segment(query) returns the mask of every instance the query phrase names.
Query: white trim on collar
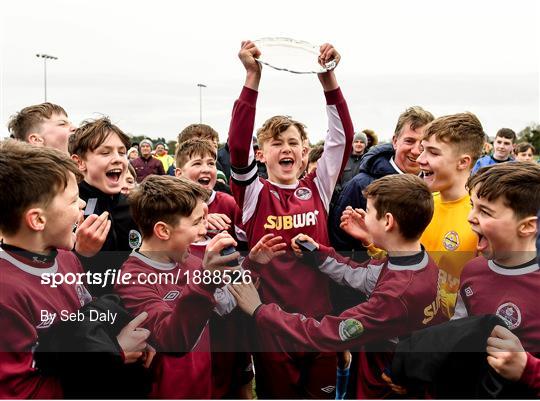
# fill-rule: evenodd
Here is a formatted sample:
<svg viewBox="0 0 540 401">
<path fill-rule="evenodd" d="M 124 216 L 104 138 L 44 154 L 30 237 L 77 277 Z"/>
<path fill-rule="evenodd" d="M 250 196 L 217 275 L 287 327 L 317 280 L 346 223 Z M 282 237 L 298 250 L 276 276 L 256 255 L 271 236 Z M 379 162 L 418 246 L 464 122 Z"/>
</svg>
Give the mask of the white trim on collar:
<svg viewBox="0 0 540 401">
<path fill-rule="evenodd" d="M 138 259 L 144 263 L 158 270 L 167 271 L 173 270 L 177 265 L 177 264 L 172 262 L 168 263 L 160 262 L 155 261 L 141 254 L 135 250 L 133 250 L 130 256 L 132 256 Z"/>
<path fill-rule="evenodd" d="M 426 267 L 428 263 L 429 259 L 428 253 L 425 250 L 423 259 L 417 264 L 415 265 L 396 265 L 391 263 L 389 259 L 388 264 L 388 268 L 389 270 L 400 271 L 415 271 L 420 270 Z"/>
<path fill-rule="evenodd" d="M 395 162 L 394 157 L 391 157 L 389 161 L 392 167 L 396 170 L 398 174 L 405 174 L 397 165 Z"/>
<path fill-rule="evenodd" d="M 281 184 L 275 183 L 269 180 L 267 181 L 274 186 L 284 189 L 295 189 L 298 187 L 299 183 L 299 181 L 293 184 Z"/>
<path fill-rule="evenodd" d="M 214 190 L 212 190 L 212 192 L 207 202 L 206 202 L 208 206 L 215 200 L 216 196 L 216 191 Z"/>
<path fill-rule="evenodd" d="M 23 271 L 32 275 L 40 277 L 42 275 L 48 273 L 55 273 L 59 270 L 56 257 L 54 263 L 50 268 L 37 268 L 26 264 L 18 260 L 13 257 L 7 252 L 0 247 L 0 258 L 5 260 L 9 262 L 16 267 Z"/>
<path fill-rule="evenodd" d="M 499 266 L 492 260 L 488 260 L 488 267 L 495 273 L 507 276 L 515 276 L 522 275 L 535 272 L 540 269 L 538 262 L 525 267 L 517 269 L 507 268 L 503 268 Z"/>
</svg>

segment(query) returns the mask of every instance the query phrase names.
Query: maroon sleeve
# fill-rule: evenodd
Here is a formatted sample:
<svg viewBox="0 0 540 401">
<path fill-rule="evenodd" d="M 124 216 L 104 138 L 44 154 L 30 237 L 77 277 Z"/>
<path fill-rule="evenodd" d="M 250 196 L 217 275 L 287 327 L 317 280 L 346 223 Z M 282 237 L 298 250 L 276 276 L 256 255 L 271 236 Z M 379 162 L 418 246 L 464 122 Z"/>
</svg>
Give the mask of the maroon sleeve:
<svg viewBox="0 0 540 401">
<path fill-rule="evenodd" d="M 283 311 L 276 304 L 262 305 L 257 311 L 255 317 L 256 323 L 259 329 L 268 331 L 293 341 L 309 350 L 326 351 L 343 351 L 362 344 L 391 338 L 401 335 L 407 326 L 405 322 L 408 316 L 407 309 L 400 298 L 380 292 L 374 292 L 367 302 L 356 306 L 345 311 L 339 316 L 324 316 L 321 321 L 298 314 L 291 314 Z"/>
<path fill-rule="evenodd" d="M 258 177 L 257 171 L 257 167 L 252 146 L 252 137 L 254 130 L 256 107 L 258 92 L 244 86 L 239 98 L 234 103 L 229 131 L 228 142 L 230 154 L 231 166 L 231 188 L 234 198 L 240 209 L 243 209 L 246 187 Z"/>
<path fill-rule="evenodd" d="M 0 304 L 0 326 L 2 330 L 0 337 L 0 399 L 21 398 L 58 398 L 62 394 L 58 380 L 52 377 L 47 377 L 39 373 L 33 366 L 33 356 L 31 348 L 37 337 L 34 326 L 27 319 L 14 309 L 4 304 Z"/>
<path fill-rule="evenodd" d="M 151 338 L 160 351 L 171 352 L 189 352 L 196 344 L 212 313 L 214 305 L 213 293 L 215 286 L 202 286 L 191 283 L 184 287 L 176 303 L 164 301 L 158 292 L 151 286 L 137 286 L 129 285 L 116 287 L 116 290 L 121 297 L 126 307 L 133 315 L 137 315 L 144 311 L 149 314 L 143 326 L 151 331 Z"/>
<path fill-rule="evenodd" d="M 243 86 L 240 96 L 235 102 L 233 107 L 231 123 L 230 124 L 228 141 L 230 154 L 231 166 L 237 168 L 247 167 L 249 165 L 248 158 L 252 144 L 252 137 L 254 129 L 256 106 L 258 92 L 252 89 Z"/>
<path fill-rule="evenodd" d="M 527 363 L 524 371 L 521 378 L 520 377 L 520 382 L 530 388 L 535 392 L 536 392 L 536 396 L 540 397 L 540 360 L 529 353 L 527 353 Z"/>
</svg>

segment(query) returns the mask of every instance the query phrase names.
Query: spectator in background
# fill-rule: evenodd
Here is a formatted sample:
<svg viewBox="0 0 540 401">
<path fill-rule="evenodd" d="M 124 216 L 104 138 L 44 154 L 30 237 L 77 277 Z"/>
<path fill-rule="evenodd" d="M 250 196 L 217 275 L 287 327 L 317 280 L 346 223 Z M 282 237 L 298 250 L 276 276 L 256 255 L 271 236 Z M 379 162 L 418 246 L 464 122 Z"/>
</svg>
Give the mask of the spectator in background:
<svg viewBox="0 0 540 401">
<path fill-rule="evenodd" d="M 221 171 L 225 177 L 224 182 L 228 183 L 230 178 L 231 173 L 230 156 L 229 148 L 228 143 L 224 143 L 226 144 L 218 150 L 217 160 L 218 170 L 221 166 Z"/>
<path fill-rule="evenodd" d="M 148 176 L 153 174 L 158 175 L 165 175 L 165 171 L 162 162 L 152 156 L 152 152 L 153 144 L 149 139 L 145 139 L 141 141 L 139 146 L 140 150 L 140 157 L 132 161 L 131 163 L 135 169 L 137 175 L 136 179 L 139 184 L 142 180 Z"/>
<path fill-rule="evenodd" d="M 485 139 L 483 147 L 482 156 L 490 155 L 493 150 L 493 146 L 490 139 L 488 135 L 486 133 L 485 138 Z"/>
<path fill-rule="evenodd" d="M 533 145 L 529 143 L 525 142 L 516 145 L 515 149 L 516 159 L 518 161 L 534 161 L 534 157 L 535 149 Z"/>
<path fill-rule="evenodd" d="M 471 173 L 474 174 L 482 167 L 488 166 L 493 164 L 505 162 L 513 160 L 511 156 L 517 137 L 514 131 L 508 128 L 502 128 L 497 132 L 493 147 L 493 154 L 484 156 L 477 161 Z"/>
<path fill-rule="evenodd" d="M 322 155 L 324 149 L 324 145 L 317 145 L 311 149 L 309 153 L 308 160 L 307 172 L 308 174 L 312 172 L 317 166 L 318 161 Z"/>
<path fill-rule="evenodd" d="M 129 161 L 130 161 L 134 160 L 139 157 L 139 153 L 138 148 L 134 147 L 132 147 L 128 150 L 127 155 Z"/>
<path fill-rule="evenodd" d="M 363 157 L 360 167 L 360 172 L 345 185 L 334 206 L 330 209 L 328 222 L 330 238 L 333 247 L 339 251 L 361 251 L 359 257 L 365 257 L 364 250 L 358 241 L 346 234 L 340 227 L 340 217 L 347 206 L 366 209 L 366 200 L 362 192 L 371 182 L 387 175 L 408 173 L 419 175 L 420 168 L 416 160 L 421 152 L 420 142 L 423 138 L 425 126 L 435 118 L 431 113 L 418 106 L 409 108 L 399 116 L 391 144 L 384 144 L 374 147 Z"/>
<path fill-rule="evenodd" d="M 359 132 L 354 135 L 352 150 L 341 178 L 340 185 L 342 187 L 355 176 L 359 173 L 360 167 L 360 163 L 366 149 L 368 140 L 366 134 L 363 132 Z"/>
<path fill-rule="evenodd" d="M 12 116 L 8 124 L 8 128 L 13 138 L 27 142 L 33 145 L 55 148 L 68 155 L 68 141 L 69 137 L 76 129 L 69 120 L 65 111 L 61 106 L 47 102 L 41 104 L 29 106 Z"/>
<path fill-rule="evenodd" d="M 303 142 L 303 151 L 302 162 L 301 166 L 297 175 L 297 178 L 300 179 L 304 177 L 308 172 L 307 170 L 309 154 L 311 149 L 311 148 L 308 137 Z"/>
<path fill-rule="evenodd" d="M 160 160 L 163 165 L 164 170 L 168 175 L 175 176 L 175 165 L 174 158 L 168 154 L 168 148 L 166 144 L 162 142 L 157 142 L 155 150 L 155 153 L 154 157 L 159 160 Z"/>
<path fill-rule="evenodd" d="M 366 148 L 364 152 L 365 153 L 372 147 L 377 145 L 378 143 L 378 137 L 374 131 L 370 129 L 366 129 L 362 131 L 366 136 L 367 137 L 367 141 Z"/>
</svg>

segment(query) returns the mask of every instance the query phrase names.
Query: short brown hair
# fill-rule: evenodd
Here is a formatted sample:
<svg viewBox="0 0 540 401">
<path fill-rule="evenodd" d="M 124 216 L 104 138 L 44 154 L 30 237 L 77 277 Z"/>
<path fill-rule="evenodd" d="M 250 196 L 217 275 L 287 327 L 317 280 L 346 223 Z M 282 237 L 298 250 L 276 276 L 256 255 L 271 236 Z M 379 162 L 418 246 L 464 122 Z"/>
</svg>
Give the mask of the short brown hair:
<svg viewBox="0 0 540 401">
<path fill-rule="evenodd" d="M 456 146 L 459 153 L 467 153 L 471 158 L 471 170 L 478 158 L 481 156 L 485 140 L 485 134 L 478 118 L 473 113 L 467 112 L 439 117 L 433 121 L 426 127 L 425 134 L 426 139 L 434 135 L 437 140 Z"/>
<path fill-rule="evenodd" d="M 85 120 L 70 138 L 68 146 L 69 153 L 77 155 L 82 158 L 85 157 L 86 153 L 93 151 L 103 144 L 109 135 L 113 133 L 117 135 L 126 148 L 126 150 L 130 148 L 130 138 L 118 127 L 112 123 L 108 117 L 104 117 L 94 120 Z"/>
<path fill-rule="evenodd" d="M 497 132 L 496 137 L 500 137 L 504 138 L 509 139 L 514 143 L 515 142 L 517 138 L 516 134 L 512 129 L 508 128 L 502 128 Z"/>
<path fill-rule="evenodd" d="M 519 218 L 523 218 L 537 215 L 540 203 L 540 166 L 534 163 L 522 162 L 507 162 L 481 168 L 477 173 L 469 178 L 467 185 L 469 192 L 475 191 L 477 197 L 486 199 L 490 202 L 496 201 L 498 198 L 502 197 L 506 206 L 513 210 L 514 214 Z"/>
<path fill-rule="evenodd" d="M 13 138 L 24 141 L 27 141 L 29 134 L 39 130 L 44 120 L 51 118 L 53 114 L 62 114 L 66 116 L 68 115 L 61 106 L 47 102 L 26 107 L 11 117 L 8 125 L 8 129 L 12 135 Z"/>
<path fill-rule="evenodd" d="M 210 191 L 193 182 L 186 179 L 169 176 L 162 176 L 152 175 L 148 177 L 137 187 L 132 190 L 128 198 L 133 219 L 139 227 L 144 238 L 152 236 L 154 225 L 160 221 L 173 225 L 177 224 L 181 217 L 189 217 L 197 205 L 198 201 L 206 201 L 210 195 Z"/>
<path fill-rule="evenodd" d="M 46 206 L 53 200 L 55 196 L 66 188 L 69 180 L 69 173 L 73 173 L 77 181 L 81 180 L 82 176 L 78 169 L 77 164 L 62 152 L 52 148 L 46 148 L 36 147 L 24 142 L 13 140 L 0 141 L 0 188 L 4 189 L 0 202 L 0 231 L 7 235 L 14 235 L 19 231 L 24 212 L 30 207 L 34 205 Z"/>
<path fill-rule="evenodd" d="M 315 145 L 310 151 L 308 157 L 308 163 L 313 163 L 318 161 L 322 155 L 324 150 L 324 146 L 322 145 Z"/>
<path fill-rule="evenodd" d="M 433 196 L 424 181 L 417 176 L 409 174 L 392 174 L 376 180 L 369 185 L 363 192 L 364 196 L 373 200 L 374 207 L 377 211 L 376 219 L 380 219 L 387 213 L 391 213 L 398 224 L 399 230 L 405 239 L 410 240 L 415 240 L 419 238 L 429 224 L 432 218 L 434 210 Z"/>
<path fill-rule="evenodd" d="M 191 124 L 182 130 L 178 135 L 177 140 L 179 144 L 188 140 L 194 138 L 206 139 L 212 141 L 219 142 L 219 136 L 218 132 L 208 125 L 204 124 Z"/>
<path fill-rule="evenodd" d="M 263 126 L 257 130 L 257 139 L 258 143 L 261 148 L 266 141 L 272 138 L 276 138 L 283 132 L 292 126 L 296 127 L 300 134 L 301 143 L 302 142 L 307 139 L 307 134 L 305 130 L 306 127 L 301 123 L 293 119 L 288 116 L 273 116 L 264 122 Z"/>
<path fill-rule="evenodd" d="M 181 168 L 192 158 L 196 156 L 202 157 L 209 156 L 216 160 L 216 154 L 215 147 L 211 141 L 202 139 L 195 138 L 179 143 L 177 148 L 175 157 L 176 161 L 176 167 Z"/>
<path fill-rule="evenodd" d="M 394 137 L 397 138 L 401 135 L 402 131 L 406 124 L 409 124 L 411 129 L 415 130 L 424 126 L 434 120 L 433 114 L 419 106 L 413 106 L 408 108 L 398 117 L 398 121 L 394 133 Z"/>
<path fill-rule="evenodd" d="M 529 150 L 530 149 L 534 155 L 535 151 L 535 149 L 533 145 L 527 142 L 521 142 L 516 145 L 515 152 L 516 154 L 525 152 Z"/>
</svg>

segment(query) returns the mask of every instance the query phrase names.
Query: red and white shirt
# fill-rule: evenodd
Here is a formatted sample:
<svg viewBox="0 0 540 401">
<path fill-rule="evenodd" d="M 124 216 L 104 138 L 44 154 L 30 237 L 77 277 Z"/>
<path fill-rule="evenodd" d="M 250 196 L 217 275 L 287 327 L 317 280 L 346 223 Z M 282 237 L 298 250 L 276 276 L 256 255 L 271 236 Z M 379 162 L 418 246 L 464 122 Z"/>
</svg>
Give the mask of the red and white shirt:
<svg viewBox="0 0 540 401">
<path fill-rule="evenodd" d="M 212 393 L 211 360 L 208 322 L 214 307 L 214 286 L 197 285 L 187 281 L 188 276 L 182 274 L 187 271 L 201 270 L 201 261 L 191 255 L 182 265 L 175 263 L 159 263 L 135 251 L 122 266 L 122 274 L 130 273 L 133 281 L 128 284 L 117 284 L 114 289 L 120 296 L 125 306 L 135 316 L 145 311 L 149 314 L 143 326 L 151 331 L 150 341 L 159 352 L 158 357 L 153 363 L 154 380 L 150 397 L 155 398 L 210 398 Z M 170 273 L 171 277 L 179 278 L 178 282 L 162 280 L 155 284 L 142 284 L 140 278 L 147 277 L 149 273 Z"/>
<path fill-rule="evenodd" d="M 321 244 L 329 244 L 327 225 L 328 208 L 335 185 L 347 161 L 352 145 L 353 127 L 346 103 L 339 88 L 325 93 L 329 126 L 322 157 L 318 162 L 317 169 L 293 185 L 280 185 L 258 177 L 258 170 L 252 146 L 257 91 L 244 87 L 233 109 L 228 141 L 231 157 L 231 188 L 235 199 L 242 212 L 242 220 L 247 236 L 249 249 L 253 247 L 265 234 L 272 233 L 283 237 L 284 242 L 289 243 L 294 236 L 301 233 L 308 235 Z M 331 308 L 328 286 L 328 278 L 312 267 L 300 261 L 290 253 L 276 258 L 268 265 L 256 272 L 262 278 L 259 291 L 264 302 L 277 302 L 287 311 L 304 313 L 310 316 L 320 317 L 330 312 Z"/>
<path fill-rule="evenodd" d="M 55 288 L 42 282 L 42 275 L 59 273 L 65 277 L 67 273 L 83 273 L 83 269 L 77 257 L 71 252 L 60 250 L 54 259 L 44 262 L 37 258 L 30 260 L 16 253 L 8 252 L 0 247 L 0 325 L 1 329 L 0 338 L 0 398 L 39 398 L 44 399 L 61 398 L 63 393 L 59 380 L 54 377 L 42 375 L 34 366 L 33 351 L 37 345 L 39 332 L 59 322 L 62 314 L 73 313 L 92 299 L 83 284 L 59 284 Z"/>
<path fill-rule="evenodd" d="M 360 358 L 357 398 L 371 398 L 383 396 L 389 392 L 389 387 L 380 379 L 384 368 L 391 365 L 392 353 L 399 337 L 434 324 L 442 323 L 445 319 L 440 313 L 434 316 L 425 313 L 426 308 L 436 302 L 438 281 L 438 268 L 425 251 L 413 258 L 407 258 L 406 264 L 401 257 L 388 260 L 372 260 L 360 265 L 341 257 L 331 248 L 320 246 L 319 250 L 324 258 L 326 266 L 335 265 L 331 269 L 336 276 L 338 271 L 348 265 L 360 272 L 350 275 L 347 281 L 341 280 L 341 284 L 347 284 L 369 294 L 368 301 L 344 311 L 340 316 L 325 316 L 320 320 L 308 318 L 303 315 L 286 313 L 276 304 L 261 305 L 256 312 L 255 318 L 258 329 L 293 341 L 305 350 L 328 351 L 341 351 L 360 346 L 365 352 L 359 354 Z M 375 286 L 372 279 L 378 275 Z"/>
<path fill-rule="evenodd" d="M 506 322 L 507 326 L 520 340 L 525 350 L 540 356 L 540 315 L 535 307 L 540 291 L 540 268 L 535 258 L 525 265 L 510 268 L 499 266 L 492 260 L 488 260 L 480 256 L 466 264 L 461 275 L 460 289 L 453 319 L 476 315 L 489 314 L 496 314 Z"/>
</svg>

